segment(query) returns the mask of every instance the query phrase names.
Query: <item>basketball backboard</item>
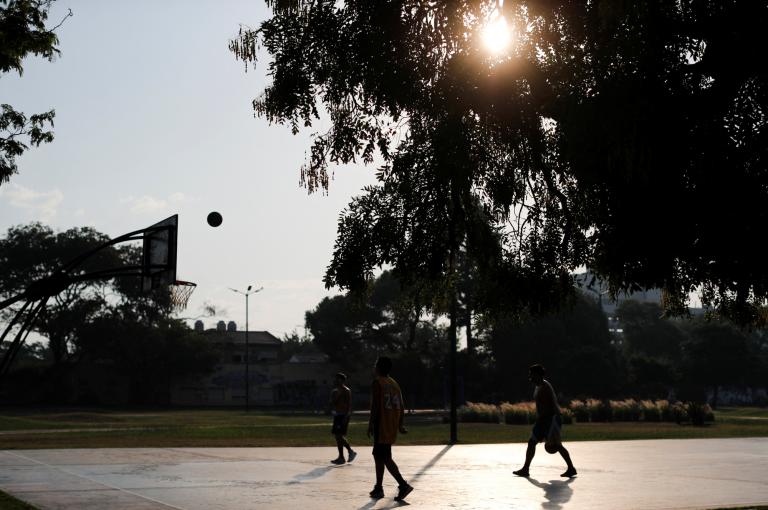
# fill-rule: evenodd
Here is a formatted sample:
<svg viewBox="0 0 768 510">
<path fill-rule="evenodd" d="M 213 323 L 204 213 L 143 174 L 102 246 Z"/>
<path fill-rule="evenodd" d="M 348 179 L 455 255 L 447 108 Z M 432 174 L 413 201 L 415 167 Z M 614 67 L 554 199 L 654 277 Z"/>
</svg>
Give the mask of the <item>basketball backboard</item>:
<svg viewBox="0 0 768 510">
<path fill-rule="evenodd" d="M 142 289 L 146 291 L 173 284 L 176 280 L 178 215 L 174 215 L 146 229 L 143 238 L 142 283 Z"/>
</svg>

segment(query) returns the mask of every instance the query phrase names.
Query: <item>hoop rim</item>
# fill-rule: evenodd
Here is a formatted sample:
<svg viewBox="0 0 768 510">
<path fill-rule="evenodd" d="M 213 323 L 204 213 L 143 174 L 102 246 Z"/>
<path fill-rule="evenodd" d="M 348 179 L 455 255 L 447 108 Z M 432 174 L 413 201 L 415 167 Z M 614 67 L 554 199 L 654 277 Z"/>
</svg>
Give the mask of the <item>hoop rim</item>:
<svg viewBox="0 0 768 510">
<path fill-rule="evenodd" d="M 169 286 L 192 286 L 196 287 L 198 285 L 194 282 L 187 281 L 181 280 L 175 280 L 174 282 L 169 284 Z"/>
</svg>

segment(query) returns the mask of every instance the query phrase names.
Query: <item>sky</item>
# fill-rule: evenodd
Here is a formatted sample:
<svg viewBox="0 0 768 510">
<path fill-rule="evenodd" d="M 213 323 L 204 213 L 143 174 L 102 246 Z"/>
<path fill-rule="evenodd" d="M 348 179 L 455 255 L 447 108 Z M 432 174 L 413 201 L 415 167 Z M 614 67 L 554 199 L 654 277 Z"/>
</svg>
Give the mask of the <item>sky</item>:
<svg viewBox="0 0 768 510">
<path fill-rule="evenodd" d="M 17 161 L 20 172 L 0 187 L 0 236 L 14 225 L 40 221 L 60 230 L 89 225 L 112 237 L 153 224 L 173 214 L 179 213 L 178 278 L 198 283 L 184 316 L 199 315 L 206 301 L 221 310 L 216 317 L 203 319 L 209 328 L 218 320 L 233 320 L 243 329 L 245 321 L 245 299 L 227 288 L 265 287 L 250 299 L 249 329 L 267 330 L 279 337 L 294 330 L 303 334 L 304 314 L 326 296 L 339 292 L 326 290 L 321 279 L 331 257 L 339 214 L 363 186 L 374 183 L 374 167 L 359 166 L 336 167 L 329 194 L 309 194 L 299 186 L 299 169 L 309 150 L 312 131 L 323 129 L 323 123 L 294 137 L 288 128 L 254 117 L 250 104 L 268 82 L 266 59 L 246 73 L 242 62 L 236 61 L 226 46 L 241 24 L 255 27 L 270 14 L 262 0 L 229 0 L 218 2 L 180 0 L 109 2 L 94 0 L 56 0 L 48 23 L 55 26 L 70 8 L 74 14 L 58 30 L 62 55 L 52 63 L 35 57 L 24 61 L 24 75 L 7 74 L 0 76 L 0 101 L 30 114 L 56 109 L 54 142 L 31 149 Z M 215 210 L 223 214 L 223 224 L 217 228 L 207 226 L 206 215 Z"/>
</svg>

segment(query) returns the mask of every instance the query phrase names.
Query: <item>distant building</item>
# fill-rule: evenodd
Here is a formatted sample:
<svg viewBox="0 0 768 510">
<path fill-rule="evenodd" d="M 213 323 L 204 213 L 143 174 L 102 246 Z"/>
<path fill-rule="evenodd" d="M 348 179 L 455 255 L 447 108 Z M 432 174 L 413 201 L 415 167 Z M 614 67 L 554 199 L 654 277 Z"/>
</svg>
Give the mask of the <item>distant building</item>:
<svg viewBox="0 0 768 510">
<path fill-rule="evenodd" d="M 246 331 L 237 331 L 235 322 L 230 321 L 225 329 L 211 329 L 204 331 L 204 335 L 216 346 L 221 353 L 221 363 L 226 364 L 245 364 L 245 357 Z M 248 331 L 248 344 L 249 362 L 254 363 L 265 361 L 273 361 L 278 359 L 281 348 L 282 341 L 267 331 Z"/>
<path fill-rule="evenodd" d="M 282 341 L 267 331 L 248 331 L 248 344 L 249 401 L 252 406 L 279 406 L 302 407 L 308 410 L 318 410 L 323 408 L 333 383 L 333 375 L 339 368 L 329 363 L 326 355 L 320 353 L 298 354 L 285 361 L 281 361 Z M 172 388 L 172 403 L 176 405 L 195 406 L 244 406 L 246 393 L 246 364 L 245 331 L 238 330 L 235 322 L 219 321 L 215 329 L 204 329 L 203 321 L 196 321 L 195 330 L 202 333 L 206 339 L 214 345 L 219 355 L 219 362 L 213 373 L 201 378 L 188 379 Z"/>
</svg>

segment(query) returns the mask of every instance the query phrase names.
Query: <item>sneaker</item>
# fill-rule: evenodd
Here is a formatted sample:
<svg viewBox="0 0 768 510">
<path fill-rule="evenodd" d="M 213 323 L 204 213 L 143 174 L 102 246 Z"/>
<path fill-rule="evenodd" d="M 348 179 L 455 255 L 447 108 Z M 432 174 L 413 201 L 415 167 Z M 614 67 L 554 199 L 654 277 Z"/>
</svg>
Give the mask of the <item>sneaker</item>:
<svg viewBox="0 0 768 510">
<path fill-rule="evenodd" d="M 526 469 L 522 469 L 514 471 L 512 473 L 518 476 L 527 478 L 531 475 L 529 475 L 529 471 Z"/>
<path fill-rule="evenodd" d="M 569 468 L 563 473 L 559 476 L 567 478 L 571 478 L 577 475 L 577 472 L 575 468 Z"/>
<path fill-rule="evenodd" d="M 355 451 L 351 450 L 348 453 L 348 458 L 347 462 L 351 462 L 356 458 L 357 454 Z"/>
<path fill-rule="evenodd" d="M 395 498 L 394 497 L 395 501 L 400 501 L 404 500 L 407 496 L 409 494 L 413 491 L 413 487 L 406 483 L 405 485 L 399 486 L 399 490 L 398 494 Z"/>
<path fill-rule="evenodd" d="M 345 463 L 345 461 L 343 457 L 340 457 L 330 461 L 332 464 L 340 465 Z"/>
<path fill-rule="evenodd" d="M 380 499 L 384 497 L 383 487 L 379 486 L 375 486 L 372 491 L 369 492 L 369 496 L 372 498 L 376 499 Z"/>
</svg>

